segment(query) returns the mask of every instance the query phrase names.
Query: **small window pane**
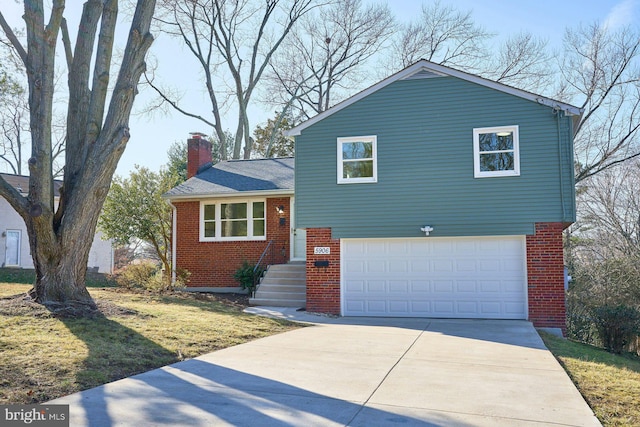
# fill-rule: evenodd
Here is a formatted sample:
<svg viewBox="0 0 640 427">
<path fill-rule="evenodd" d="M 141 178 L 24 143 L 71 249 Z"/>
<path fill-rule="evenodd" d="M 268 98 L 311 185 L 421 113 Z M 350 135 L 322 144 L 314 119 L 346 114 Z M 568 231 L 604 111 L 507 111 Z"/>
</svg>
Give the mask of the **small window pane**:
<svg viewBox="0 0 640 427">
<path fill-rule="evenodd" d="M 225 221 L 221 222 L 221 232 L 223 237 L 242 237 L 247 236 L 247 220 L 243 221 Z"/>
<path fill-rule="evenodd" d="M 354 178 L 369 177 L 373 177 L 373 161 L 369 160 L 370 161 L 351 161 L 343 163 L 343 178 Z"/>
<path fill-rule="evenodd" d="M 254 202 L 253 205 L 253 218 L 263 218 L 265 217 L 264 212 L 264 202 Z"/>
<path fill-rule="evenodd" d="M 204 220 L 214 220 L 215 218 L 215 205 L 205 205 L 204 208 Z"/>
<path fill-rule="evenodd" d="M 247 203 L 235 203 L 233 204 L 221 204 L 221 219 L 247 219 Z"/>
<path fill-rule="evenodd" d="M 348 143 L 343 143 L 342 146 L 343 159 L 353 159 L 372 158 L 373 154 L 372 143 L 368 142 L 350 142 Z"/>
<path fill-rule="evenodd" d="M 485 171 L 495 171 L 514 170 L 514 152 L 504 153 L 480 154 L 480 170 L 484 172 Z"/>
<path fill-rule="evenodd" d="M 215 237 L 215 221 L 204 222 L 204 237 Z"/>
<path fill-rule="evenodd" d="M 496 133 L 489 133 L 479 134 L 479 147 L 481 152 L 486 151 L 513 150 L 513 132 L 498 132 Z"/>
<path fill-rule="evenodd" d="M 264 236 L 265 234 L 265 220 L 254 220 L 253 223 L 253 235 L 256 236 Z"/>
</svg>

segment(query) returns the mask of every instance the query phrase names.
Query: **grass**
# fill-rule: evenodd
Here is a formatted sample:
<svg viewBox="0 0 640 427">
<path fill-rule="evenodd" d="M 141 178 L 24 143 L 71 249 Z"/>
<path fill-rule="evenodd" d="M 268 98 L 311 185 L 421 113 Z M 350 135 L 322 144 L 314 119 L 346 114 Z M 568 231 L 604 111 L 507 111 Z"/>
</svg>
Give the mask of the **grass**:
<svg viewBox="0 0 640 427">
<path fill-rule="evenodd" d="M 540 331 L 545 344 L 561 363 L 598 418 L 604 426 L 640 426 L 640 358 L 632 355 L 615 355 L 596 347 L 563 339 Z"/>
<path fill-rule="evenodd" d="M 213 351 L 298 327 L 291 323 L 244 314 L 239 306 L 218 301 L 215 297 L 186 294 L 161 295 L 125 292 L 120 289 L 94 289 L 90 292 L 106 316 L 89 319 L 55 318 L 41 306 L 15 298 L 0 300 L 0 404 L 25 404 L 42 402 Z M 0 283 L 0 298 L 26 292 L 31 286 L 20 284 Z"/>
</svg>

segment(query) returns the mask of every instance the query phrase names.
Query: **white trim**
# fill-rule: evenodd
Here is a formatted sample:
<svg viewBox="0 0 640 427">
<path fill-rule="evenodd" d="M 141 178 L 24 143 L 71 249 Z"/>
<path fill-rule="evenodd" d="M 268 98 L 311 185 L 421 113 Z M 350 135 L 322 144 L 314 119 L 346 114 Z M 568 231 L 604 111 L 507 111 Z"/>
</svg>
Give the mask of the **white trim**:
<svg viewBox="0 0 640 427">
<path fill-rule="evenodd" d="M 212 193 L 192 193 L 184 195 L 168 196 L 163 194 L 162 198 L 168 200 L 177 200 L 181 202 L 192 201 L 199 201 L 205 198 L 208 199 L 214 199 L 221 198 L 225 199 L 240 198 L 267 197 L 280 196 L 289 196 L 294 194 L 294 189 L 286 190 L 278 189 L 280 190 L 267 190 L 253 191 L 230 193 L 210 194 Z"/>
<path fill-rule="evenodd" d="M 283 133 L 288 137 L 300 135 L 303 130 L 343 109 L 398 80 L 407 78 L 423 70 L 454 77 L 490 88 L 538 103 L 546 106 L 563 110 L 567 115 L 576 116 L 580 116 L 585 110 L 574 106 L 506 85 L 471 74 L 424 60 L 419 61 L 364 90 L 291 129 Z"/>
<path fill-rule="evenodd" d="M 368 183 L 377 183 L 377 135 L 369 135 L 367 136 L 345 137 L 337 137 L 337 184 L 343 184 Z M 372 158 L 364 158 L 360 160 L 371 160 L 373 164 L 372 169 L 373 176 L 371 177 L 343 178 L 343 165 L 344 163 L 342 147 L 344 143 L 352 143 L 355 142 L 363 142 L 372 144 Z"/>
<path fill-rule="evenodd" d="M 528 236 L 524 235 L 522 241 L 524 258 L 523 256 L 523 266 L 524 276 L 523 280 L 524 286 L 524 290 L 526 313 L 526 320 L 530 320 L 530 310 L 528 294 L 528 288 L 529 290 L 528 281 L 528 277 L 529 275 L 527 261 L 528 258 L 527 253 L 527 245 L 526 240 Z M 534 233 L 535 234 L 535 229 Z"/>
<path fill-rule="evenodd" d="M 22 239 L 22 231 L 19 229 L 8 229 L 4 232 L 6 233 L 5 240 L 5 255 L 4 266 L 9 267 L 17 267 L 21 266 Z M 17 233 L 18 237 L 17 245 L 16 250 L 17 248 L 17 264 L 7 264 L 8 252 L 8 237 L 9 233 Z"/>
<path fill-rule="evenodd" d="M 266 240 L 267 228 L 267 203 L 265 198 L 261 198 L 239 199 L 236 198 L 232 199 L 212 199 L 200 200 L 199 219 L 199 242 L 217 242 L 240 241 L 262 241 Z M 225 237 L 221 236 L 222 223 L 220 205 L 227 203 L 237 204 L 242 203 L 247 203 L 247 236 L 241 236 Z M 253 203 L 264 202 L 264 222 L 264 236 L 253 236 L 253 223 L 255 218 L 253 216 Z M 205 231 L 204 210 L 206 205 L 215 205 L 215 237 L 205 237 L 204 233 Z"/>
<path fill-rule="evenodd" d="M 294 201 L 294 197 L 289 198 L 289 204 L 290 220 L 289 218 L 290 226 L 290 237 L 289 235 L 290 243 L 290 251 L 289 258 L 292 262 L 294 259 L 294 247 L 295 243 L 294 241 L 295 237 L 294 233 L 295 229 L 295 224 Z"/>
<path fill-rule="evenodd" d="M 507 126 L 503 126 L 479 128 L 473 128 L 473 145 L 474 167 L 474 178 L 500 177 L 509 176 L 520 176 L 520 162 L 519 139 L 519 125 L 509 125 Z M 489 171 L 480 171 L 480 157 L 479 134 L 495 133 L 508 132 L 513 134 L 513 150 L 503 150 L 481 153 L 492 153 L 513 152 L 514 158 L 514 170 Z"/>
<path fill-rule="evenodd" d="M 174 284 L 176 283 L 176 269 L 177 235 L 177 210 L 176 206 L 172 204 L 170 200 L 167 200 L 167 203 L 171 206 L 172 210 L 172 224 L 171 247 L 171 266 L 172 270 L 171 277 L 171 283 Z"/>
<path fill-rule="evenodd" d="M 339 239 L 340 249 L 340 263 L 339 267 L 340 277 L 339 276 L 340 284 L 340 316 L 344 316 L 346 305 L 346 299 L 345 297 L 346 293 L 344 276 L 344 272 L 345 268 L 344 267 L 345 263 L 344 256 L 345 253 L 344 248 L 344 243 L 345 239 Z"/>
</svg>

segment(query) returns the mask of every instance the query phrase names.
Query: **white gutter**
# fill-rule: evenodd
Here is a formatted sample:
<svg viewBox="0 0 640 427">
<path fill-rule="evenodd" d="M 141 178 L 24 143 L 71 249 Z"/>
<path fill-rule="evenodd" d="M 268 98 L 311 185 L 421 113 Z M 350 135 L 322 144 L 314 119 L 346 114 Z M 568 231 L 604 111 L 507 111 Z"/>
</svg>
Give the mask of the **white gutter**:
<svg viewBox="0 0 640 427">
<path fill-rule="evenodd" d="M 177 201 L 192 201 L 217 198 L 236 198 L 259 197 L 275 196 L 280 195 L 286 196 L 295 194 L 293 189 L 284 190 L 280 189 L 278 190 L 267 190 L 249 191 L 241 192 L 219 193 L 211 194 L 213 193 L 207 193 L 191 194 L 168 196 L 163 194 L 162 198 L 168 201 L 174 200 Z"/>
<path fill-rule="evenodd" d="M 177 211 L 176 207 L 172 204 L 170 200 L 166 200 L 168 204 L 172 207 L 172 223 L 171 246 L 171 264 L 172 268 L 171 279 L 172 285 L 175 285 L 176 279 L 176 253 L 177 237 L 176 239 L 177 233 Z"/>
</svg>

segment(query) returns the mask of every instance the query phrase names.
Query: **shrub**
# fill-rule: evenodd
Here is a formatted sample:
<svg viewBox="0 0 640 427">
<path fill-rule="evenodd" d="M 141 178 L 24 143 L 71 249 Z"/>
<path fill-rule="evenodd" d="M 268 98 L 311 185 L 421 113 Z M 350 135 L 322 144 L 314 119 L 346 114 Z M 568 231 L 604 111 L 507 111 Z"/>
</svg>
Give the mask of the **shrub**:
<svg viewBox="0 0 640 427">
<path fill-rule="evenodd" d="M 634 307 L 619 305 L 613 306 L 606 305 L 597 307 L 592 310 L 593 320 L 598 334 L 604 348 L 608 351 L 620 354 L 629 344 L 631 344 L 640 333 L 640 311 Z"/>
<path fill-rule="evenodd" d="M 567 336 L 574 340 L 586 343 L 593 344 L 597 344 L 597 337 L 594 326 L 592 313 L 587 304 L 576 291 L 567 293 L 566 304 L 566 316 Z"/>
<path fill-rule="evenodd" d="M 258 280 L 262 275 L 264 273 L 264 269 L 251 264 L 247 261 L 244 261 L 241 267 L 238 268 L 234 274 L 234 279 L 239 283 L 241 288 L 247 290 L 251 297 L 255 292 L 256 285 Z"/>
<path fill-rule="evenodd" d="M 135 288 L 152 289 L 157 287 L 157 279 L 153 279 L 157 272 L 158 274 L 158 269 L 156 265 L 150 262 L 144 262 L 142 263 L 129 265 L 121 269 L 116 278 L 117 285 L 127 288 Z"/>
</svg>

